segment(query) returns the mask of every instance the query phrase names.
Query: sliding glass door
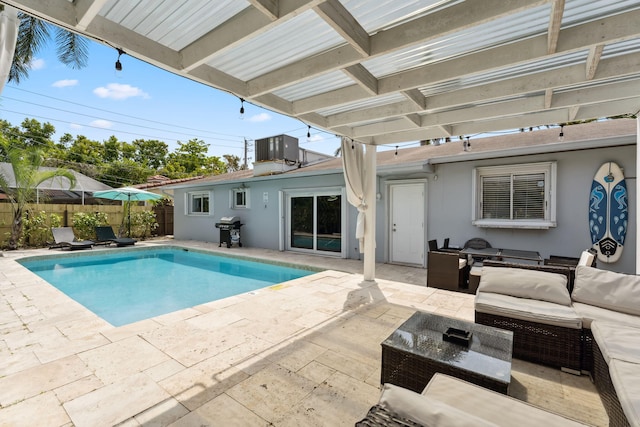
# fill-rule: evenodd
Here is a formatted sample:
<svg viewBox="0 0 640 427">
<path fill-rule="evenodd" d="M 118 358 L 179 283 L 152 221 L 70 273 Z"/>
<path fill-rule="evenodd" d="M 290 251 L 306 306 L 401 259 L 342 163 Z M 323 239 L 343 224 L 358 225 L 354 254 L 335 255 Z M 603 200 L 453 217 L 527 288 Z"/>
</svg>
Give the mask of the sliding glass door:
<svg viewBox="0 0 640 427">
<path fill-rule="evenodd" d="M 343 225 L 343 198 L 340 190 L 332 191 L 296 193 L 287 194 L 287 221 L 288 225 L 287 236 L 287 250 L 294 250 L 341 254 L 343 249 L 342 229 Z"/>
</svg>

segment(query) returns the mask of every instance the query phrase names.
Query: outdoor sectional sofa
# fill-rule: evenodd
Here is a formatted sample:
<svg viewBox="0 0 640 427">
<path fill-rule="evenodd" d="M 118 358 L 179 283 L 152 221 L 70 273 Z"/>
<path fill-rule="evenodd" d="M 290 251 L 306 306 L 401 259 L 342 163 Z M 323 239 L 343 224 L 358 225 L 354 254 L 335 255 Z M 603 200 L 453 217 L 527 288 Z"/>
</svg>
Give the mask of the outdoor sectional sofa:
<svg viewBox="0 0 640 427">
<path fill-rule="evenodd" d="M 513 357 L 561 368 L 577 373 L 590 372 L 608 414 L 611 426 L 640 426 L 640 277 L 607 271 L 587 266 L 578 266 L 571 272 L 569 267 L 535 266 L 501 263 L 485 263 L 475 301 L 476 322 L 514 331 Z"/>
</svg>

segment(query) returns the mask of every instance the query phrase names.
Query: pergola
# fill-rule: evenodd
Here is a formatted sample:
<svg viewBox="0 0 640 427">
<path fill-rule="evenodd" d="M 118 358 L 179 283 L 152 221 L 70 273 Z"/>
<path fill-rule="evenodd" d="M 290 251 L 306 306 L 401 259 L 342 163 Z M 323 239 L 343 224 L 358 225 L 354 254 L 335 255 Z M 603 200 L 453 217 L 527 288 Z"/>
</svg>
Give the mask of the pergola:
<svg viewBox="0 0 640 427">
<path fill-rule="evenodd" d="M 238 110 L 245 101 L 300 119 L 305 124 L 366 144 L 364 181 L 369 183 L 364 200 L 375 199 L 375 145 L 471 135 L 487 132 L 551 125 L 622 115 L 636 115 L 640 107 L 640 0 L 217 0 L 0 0 L 6 4 L 114 47 L 114 61 L 119 50 L 174 73 L 238 96 Z M 366 227 L 364 279 L 373 280 L 374 250 L 373 227 Z M 372 208 L 366 212 L 366 224 L 376 222 Z"/>
</svg>

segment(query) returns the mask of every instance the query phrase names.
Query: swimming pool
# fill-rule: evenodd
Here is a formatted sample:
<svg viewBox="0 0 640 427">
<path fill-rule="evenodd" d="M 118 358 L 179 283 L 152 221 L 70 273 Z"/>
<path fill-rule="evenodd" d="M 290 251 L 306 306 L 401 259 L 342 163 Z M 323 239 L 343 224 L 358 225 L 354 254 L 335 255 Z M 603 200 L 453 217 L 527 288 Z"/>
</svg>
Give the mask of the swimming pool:
<svg viewBox="0 0 640 427">
<path fill-rule="evenodd" d="M 119 326 L 189 307 L 266 287 L 311 274 L 317 271 L 307 270 L 229 257 L 178 247 L 149 248 L 113 250 L 81 254 L 24 258 L 18 262 L 114 326 Z"/>
</svg>

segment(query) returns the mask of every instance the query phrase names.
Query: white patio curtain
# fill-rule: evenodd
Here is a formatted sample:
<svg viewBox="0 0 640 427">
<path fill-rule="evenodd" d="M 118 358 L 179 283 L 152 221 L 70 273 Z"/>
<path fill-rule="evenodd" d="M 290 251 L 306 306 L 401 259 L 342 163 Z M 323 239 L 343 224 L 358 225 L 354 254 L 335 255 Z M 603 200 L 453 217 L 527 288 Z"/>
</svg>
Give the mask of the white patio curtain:
<svg viewBox="0 0 640 427">
<path fill-rule="evenodd" d="M 343 137 L 341 143 L 342 160 L 346 186 L 347 199 L 350 204 L 357 208 L 358 211 L 355 236 L 359 241 L 359 247 L 360 253 L 364 253 L 365 223 L 365 213 L 367 209 L 367 204 L 365 200 L 365 173 L 363 147 L 361 143 L 353 141 Z"/>
<path fill-rule="evenodd" d="M 5 5 L 3 10 L 0 14 L 0 93 L 1 93 L 7 80 L 13 59 L 18 34 L 19 22 L 17 15 L 17 9 Z"/>
</svg>

